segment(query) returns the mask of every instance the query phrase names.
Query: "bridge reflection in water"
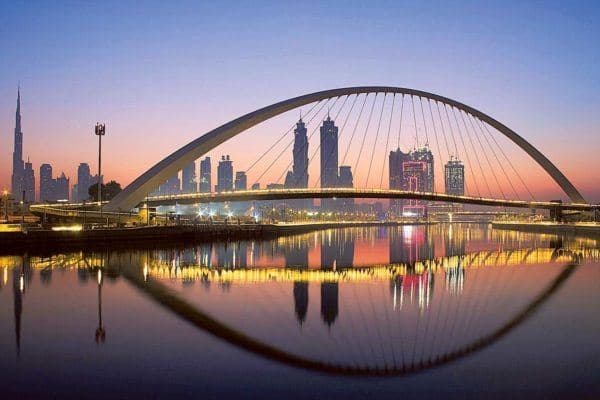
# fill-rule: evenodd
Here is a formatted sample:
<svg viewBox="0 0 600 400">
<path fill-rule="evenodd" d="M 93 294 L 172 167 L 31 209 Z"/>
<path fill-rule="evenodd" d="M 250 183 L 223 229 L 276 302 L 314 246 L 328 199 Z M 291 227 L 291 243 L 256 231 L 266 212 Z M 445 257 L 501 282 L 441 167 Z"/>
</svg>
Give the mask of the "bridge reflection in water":
<svg viewBox="0 0 600 400">
<path fill-rule="evenodd" d="M 579 263 L 600 261 L 599 245 L 593 240 L 560 240 L 555 237 L 501 232 L 466 226 L 459 229 L 439 227 L 364 228 L 332 230 L 266 241 L 202 244 L 190 248 L 99 253 L 82 252 L 44 257 L 33 256 L 0 258 L 0 287 L 13 285 L 16 341 L 19 350 L 24 297 L 35 270 L 45 284 L 51 284 L 54 269 L 76 270 L 81 281 L 92 280 L 98 284 L 99 320 L 95 339 L 101 343 L 106 337 L 101 317 L 101 292 L 103 279 L 123 277 L 151 299 L 195 326 L 245 350 L 293 366 L 336 374 L 373 375 L 406 374 L 450 362 L 491 344 L 527 318 L 571 275 Z"/>
</svg>

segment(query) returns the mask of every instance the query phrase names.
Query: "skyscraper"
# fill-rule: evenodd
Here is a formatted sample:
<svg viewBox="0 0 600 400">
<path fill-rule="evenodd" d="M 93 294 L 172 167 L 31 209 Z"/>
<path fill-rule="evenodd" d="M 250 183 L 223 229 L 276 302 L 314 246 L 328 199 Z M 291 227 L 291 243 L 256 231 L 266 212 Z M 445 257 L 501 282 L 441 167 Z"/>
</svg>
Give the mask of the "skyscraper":
<svg viewBox="0 0 600 400">
<path fill-rule="evenodd" d="M 63 200 L 69 201 L 69 177 L 68 179 L 63 171 L 59 177 L 57 177 L 54 183 L 55 187 L 55 200 L 60 200 L 65 201 Z"/>
<path fill-rule="evenodd" d="M 309 146 L 306 127 L 301 118 L 296 125 L 294 132 L 293 163 L 292 171 L 288 171 L 284 184 L 285 188 L 307 188 L 309 179 L 308 170 L 308 146 Z M 296 209 L 307 209 L 312 208 L 312 199 L 298 199 L 288 201 L 289 206 Z"/>
<path fill-rule="evenodd" d="M 33 168 L 32 163 L 28 160 L 25 164 L 23 182 L 23 189 L 25 192 L 25 196 L 24 201 L 27 203 L 33 203 L 35 200 L 35 177 Z"/>
<path fill-rule="evenodd" d="M 320 146 L 321 188 L 333 188 L 337 186 L 338 180 L 338 128 L 332 119 L 328 116 L 320 129 Z"/>
<path fill-rule="evenodd" d="M 193 193 L 197 192 L 198 188 L 196 180 L 196 174 L 195 169 L 196 165 L 195 162 L 192 162 L 186 166 L 182 171 L 182 185 L 181 189 L 183 193 Z"/>
<path fill-rule="evenodd" d="M 17 105 L 15 119 L 14 139 L 13 160 L 13 165 L 11 183 L 11 190 L 13 194 L 13 198 L 16 200 L 22 200 L 22 192 L 24 189 L 24 172 L 23 149 L 23 134 L 21 128 L 20 99 L 20 89 L 18 89 Z"/>
<path fill-rule="evenodd" d="M 429 148 L 426 146 L 411 151 L 407 153 L 402 152 L 399 148 L 389 153 L 389 189 L 420 191 L 421 192 L 434 192 L 435 188 L 434 183 L 434 158 L 432 153 Z M 405 210 L 411 212 L 416 212 L 420 215 L 425 213 L 426 207 L 425 203 L 421 201 L 409 200 L 390 200 L 391 210 L 398 215 L 404 214 Z"/>
<path fill-rule="evenodd" d="M 405 161 L 403 164 L 403 179 L 406 184 L 406 190 L 417 192 L 426 192 L 428 183 L 427 178 L 427 163 L 424 161 Z M 426 212 L 424 203 L 422 201 L 409 199 L 403 201 L 402 210 L 403 215 L 412 216 L 424 216 Z"/>
<path fill-rule="evenodd" d="M 423 186 L 423 192 L 435 192 L 434 179 L 434 158 L 432 153 L 430 149 L 426 146 L 419 148 L 415 149 L 410 153 L 411 155 L 412 161 L 421 162 L 425 162 L 425 172 Z"/>
<path fill-rule="evenodd" d="M 209 156 L 200 161 L 200 176 L 199 191 L 203 193 L 211 193 L 211 160 Z"/>
<path fill-rule="evenodd" d="M 464 167 L 463 163 L 459 159 L 451 158 L 445 166 L 445 193 L 449 195 L 463 196 L 465 191 L 464 188 L 465 184 Z"/>
<path fill-rule="evenodd" d="M 39 189 L 39 198 L 41 202 L 53 201 L 55 197 L 54 194 L 54 185 L 52 177 L 52 166 L 49 164 L 42 164 L 40 167 L 40 171 L 39 178 L 40 176 Z"/>
<path fill-rule="evenodd" d="M 217 182 L 216 191 L 220 192 L 233 190 L 233 167 L 232 162 L 229 155 L 223 155 L 221 161 L 219 161 L 217 172 Z"/>
<path fill-rule="evenodd" d="M 163 184 L 159 186 L 159 193 L 162 195 L 174 195 L 180 193 L 181 189 L 181 182 L 179 176 L 179 174 L 175 174 L 175 175 L 168 179 Z"/>
<path fill-rule="evenodd" d="M 92 184 L 92 178 L 89 165 L 86 163 L 80 163 L 78 167 L 77 176 L 77 189 L 76 191 L 77 197 L 72 200 L 78 202 L 82 202 L 87 200 L 90 198 L 89 193 L 89 189 Z"/>
<path fill-rule="evenodd" d="M 308 143 L 307 130 L 301 118 L 297 123 L 294 132 L 293 163 L 293 167 L 291 175 L 291 182 L 287 183 L 285 188 L 307 188 L 309 176 L 308 175 Z"/>
<path fill-rule="evenodd" d="M 243 171 L 237 171 L 235 175 L 235 185 L 234 183 L 235 190 L 247 190 L 247 177 L 245 172 Z"/>
<path fill-rule="evenodd" d="M 403 178 L 403 168 L 404 162 L 410 161 L 411 157 L 409 153 L 404 153 L 399 147 L 394 151 L 390 151 L 389 158 L 389 188 L 397 190 L 408 190 Z M 397 215 L 402 215 L 402 200 L 390 200 L 390 209 Z"/>
<path fill-rule="evenodd" d="M 339 173 L 338 186 L 341 188 L 353 188 L 353 176 L 352 171 L 350 166 L 339 166 Z M 341 210 L 348 212 L 354 211 L 354 199 L 349 198 L 345 199 L 338 199 L 339 205 Z"/>
<path fill-rule="evenodd" d="M 320 162 L 321 184 L 321 188 L 335 188 L 338 184 L 338 128 L 328 115 L 320 129 Z M 321 208 L 327 210 L 335 209 L 336 200 L 332 199 L 321 199 Z"/>
</svg>

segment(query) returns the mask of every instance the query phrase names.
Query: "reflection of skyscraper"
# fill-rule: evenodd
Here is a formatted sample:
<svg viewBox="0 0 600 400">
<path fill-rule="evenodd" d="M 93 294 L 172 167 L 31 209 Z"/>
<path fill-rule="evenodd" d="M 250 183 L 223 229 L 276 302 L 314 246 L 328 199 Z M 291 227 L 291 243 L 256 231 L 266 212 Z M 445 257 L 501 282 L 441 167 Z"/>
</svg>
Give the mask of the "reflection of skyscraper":
<svg viewBox="0 0 600 400">
<path fill-rule="evenodd" d="M 245 268 L 248 266 L 247 259 L 247 242 L 243 241 L 237 241 L 239 242 L 234 242 L 233 246 L 234 250 L 233 257 L 233 267 L 240 268 Z"/>
<path fill-rule="evenodd" d="M 212 265 L 212 243 L 206 243 L 208 244 L 203 244 L 199 246 L 198 251 L 198 263 L 200 266 L 211 267 Z"/>
<path fill-rule="evenodd" d="M 210 157 L 205 157 L 200 163 L 200 178 L 199 191 L 203 193 L 210 193 L 212 188 L 211 187 L 211 161 Z"/>
<path fill-rule="evenodd" d="M 286 241 L 283 249 L 283 253 L 285 257 L 286 267 L 291 268 L 308 269 L 308 256 L 309 248 L 308 243 L 305 239 L 293 237 Z M 305 281 L 295 281 L 293 287 L 293 291 L 296 317 L 301 325 L 305 321 L 308 308 L 309 294 L 309 283 Z"/>
<path fill-rule="evenodd" d="M 321 268 L 327 268 L 340 267 L 344 268 L 353 266 L 354 258 L 354 239 L 349 235 L 345 235 L 343 230 L 333 230 L 329 231 L 326 231 L 322 237 L 321 244 Z"/>
<path fill-rule="evenodd" d="M 308 308 L 309 296 L 309 291 L 308 293 L 309 286 L 308 282 L 304 281 L 296 281 L 293 285 L 293 290 L 295 309 L 295 313 L 298 320 L 301 325 L 304 322 L 306 318 Z"/>
<path fill-rule="evenodd" d="M 216 256 L 217 266 L 223 268 L 231 268 L 233 265 L 233 255 L 234 249 L 232 243 L 224 243 L 216 245 Z"/>
<path fill-rule="evenodd" d="M 320 161 L 321 183 L 321 188 L 335 188 L 338 184 L 338 128 L 328 115 L 320 129 Z M 335 209 L 335 200 L 331 199 L 323 199 L 321 202 L 321 208 L 326 209 Z"/>
<path fill-rule="evenodd" d="M 456 233 L 454 230 L 452 224 L 450 224 L 444 237 L 445 257 L 460 256 L 465 254 L 465 235 L 464 231 L 459 229 Z"/>
<path fill-rule="evenodd" d="M 13 288 L 14 310 L 15 333 L 17 356 L 20 352 L 21 342 L 21 326 L 23 306 L 23 297 L 25 290 L 25 281 L 31 282 L 32 274 L 29 265 L 29 258 L 25 255 L 22 259 L 22 263 L 20 268 L 15 268 L 13 271 Z"/>
<path fill-rule="evenodd" d="M 339 311 L 339 290 L 337 282 L 322 282 L 321 285 L 321 316 L 324 322 L 330 327 L 334 323 L 337 318 Z"/>
<path fill-rule="evenodd" d="M 433 259 L 434 251 L 434 247 L 433 242 L 429 240 L 428 229 L 423 226 L 405 226 L 395 228 L 390 230 L 390 243 L 389 247 L 390 255 L 390 263 L 397 264 L 404 264 L 410 267 L 417 261 L 429 260 Z"/>
</svg>

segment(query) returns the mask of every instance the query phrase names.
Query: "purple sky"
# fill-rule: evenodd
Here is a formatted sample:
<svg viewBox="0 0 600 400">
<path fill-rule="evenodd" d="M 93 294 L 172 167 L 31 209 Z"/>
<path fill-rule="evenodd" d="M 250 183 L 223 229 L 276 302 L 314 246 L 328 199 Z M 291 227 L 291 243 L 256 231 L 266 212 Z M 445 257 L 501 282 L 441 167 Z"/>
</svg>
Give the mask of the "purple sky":
<svg viewBox="0 0 600 400">
<path fill-rule="evenodd" d="M 546 2 L 528 5 L 518 1 L 484 5 L 479 2 L 434 2 L 427 4 L 392 2 L 304 2 L 290 5 L 286 2 L 183 2 L 169 3 L 103 2 L 98 4 L 2 2 L 0 12 L 0 187 L 9 187 L 17 82 L 21 81 L 25 157 L 30 156 L 37 174 L 41 163 L 51 162 L 56 172 L 75 177 L 78 163 L 87 162 L 96 169 L 96 141 L 92 129 L 96 121 L 106 121 L 105 175 L 126 184 L 169 153 L 216 126 L 255 109 L 289 97 L 335 87 L 376 84 L 409 87 L 434 92 L 472 105 L 506 124 L 539 148 L 572 180 L 589 200 L 600 201 L 600 94 L 599 3 Z M 247 153 L 259 154 L 277 133 L 266 128 L 255 137 L 234 142 L 226 149 L 243 170 L 242 162 L 252 159 Z M 555 196 L 557 189 L 532 179 L 531 185 L 545 196 Z"/>
</svg>

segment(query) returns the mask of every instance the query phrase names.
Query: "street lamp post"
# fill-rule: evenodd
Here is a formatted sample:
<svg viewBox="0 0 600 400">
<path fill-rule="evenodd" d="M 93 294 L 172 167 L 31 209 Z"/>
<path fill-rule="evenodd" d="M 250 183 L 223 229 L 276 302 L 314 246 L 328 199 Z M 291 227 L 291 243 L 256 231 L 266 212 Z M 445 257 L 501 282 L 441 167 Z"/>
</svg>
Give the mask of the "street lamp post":
<svg viewBox="0 0 600 400">
<path fill-rule="evenodd" d="M 98 158 L 98 201 L 100 213 L 100 220 L 102 220 L 102 183 L 101 160 L 101 139 L 105 134 L 105 124 L 101 124 L 97 123 L 95 127 L 95 135 L 97 135 L 99 139 Z"/>
<path fill-rule="evenodd" d="M 8 222 L 8 190 L 5 189 L 3 192 L 4 196 L 4 214 L 6 222 Z"/>
</svg>

